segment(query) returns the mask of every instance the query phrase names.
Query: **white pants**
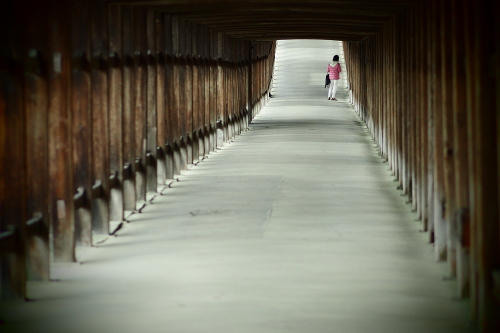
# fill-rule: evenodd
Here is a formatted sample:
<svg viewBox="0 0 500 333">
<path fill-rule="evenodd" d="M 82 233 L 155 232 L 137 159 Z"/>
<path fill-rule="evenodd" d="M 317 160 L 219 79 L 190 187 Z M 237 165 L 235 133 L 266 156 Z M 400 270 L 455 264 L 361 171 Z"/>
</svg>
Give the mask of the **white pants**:
<svg viewBox="0 0 500 333">
<path fill-rule="evenodd" d="M 338 81 L 339 80 L 331 80 L 331 82 L 329 86 L 328 94 L 328 98 L 335 98 L 337 89 Z"/>
</svg>

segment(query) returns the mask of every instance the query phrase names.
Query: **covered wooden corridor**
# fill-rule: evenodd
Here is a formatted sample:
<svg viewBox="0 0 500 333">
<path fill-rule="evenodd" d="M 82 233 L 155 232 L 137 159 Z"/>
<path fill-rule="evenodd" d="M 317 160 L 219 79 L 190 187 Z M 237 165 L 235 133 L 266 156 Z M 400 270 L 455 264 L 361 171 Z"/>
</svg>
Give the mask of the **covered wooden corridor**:
<svg viewBox="0 0 500 333">
<path fill-rule="evenodd" d="M 21 300 L 39 297 L 40 304 L 52 298 L 79 297 L 79 293 L 98 292 L 114 274 L 94 275 L 87 286 L 64 284 L 69 293 L 63 294 L 54 279 L 71 279 L 93 272 L 73 268 L 87 257 L 119 266 L 113 284 L 147 284 L 151 267 L 138 265 L 133 273 L 125 269 L 128 255 L 105 257 L 104 245 L 116 244 L 134 249 L 137 241 L 162 243 L 165 258 L 158 263 L 172 269 L 152 276 L 152 280 L 169 280 L 173 285 L 204 291 L 203 284 L 190 280 L 213 273 L 212 264 L 228 274 L 216 275 L 229 289 L 214 287 L 212 297 L 224 297 L 223 292 L 243 290 L 231 287 L 232 276 L 246 287 L 269 278 L 264 290 L 277 297 L 268 302 L 260 293 L 244 288 L 244 304 L 233 299 L 217 310 L 233 313 L 232 319 L 214 326 L 202 326 L 226 312 L 204 312 L 208 300 L 198 299 L 193 325 L 181 320 L 170 331 L 276 332 L 331 331 L 337 322 L 346 325 L 337 331 L 370 331 L 364 324 L 352 325 L 367 313 L 343 298 L 352 316 L 326 300 L 343 292 L 333 287 L 365 266 L 367 275 L 386 268 L 390 274 L 376 275 L 401 287 L 404 280 L 387 261 L 376 261 L 373 244 L 378 242 L 409 255 L 395 261 L 430 282 L 435 275 L 421 264 L 418 246 L 392 222 L 414 216 L 418 221 L 423 249 L 433 250 L 428 263 L 440 266 L 453 289 L 451 293 L 467 310 L 450 302 L 433 324 L 418 317 L 387 321 L 397 310 L 397 301 L 389 303 L 386 315 L 366 316 L 381 331 L 385 320 L 393 331 L 412 331 L 457 332 L 466 329 L 497 333 L 500 327 L 500 187 L 499 30 L 499 5 L 490 1 L 447 0 L 321 1 L 95 0 L 3 1 L 0 5 L 0 266 L 1 297 L 0 328 L 17 332 L 26 328 L 13 309 L 24 309 Z M 344 81 L 338 104 L 333 107 L 319 81 L 320 93 L 316 97 L 316 72 L 322 81 L 326 68 L 307 67 L 307 60 L 317 63 L 321 48 L 306 41 L 324 41 L 325 49 L 342 55 Z M 393 180 L 365 189 L 362 179 L 378 169 L 355 173 L 358 158 L 347 141 L 368 134 Z M 387 219 L 379 208 L 379 191 L 392 183 L 395 195 L 401 194 L 412 211 Z M 325 261 L 310 259 L 329 254 L 342 255 L 354 264 L 340 273 Z M 324 241 L 338 242 L 346 233 L 362 243 L 347 252 L 337 252 Z M 141 230 L 150 213 L 165 221 L 160 232 Z M 373 293 L 381 286 L 361 278 L 351 291 Z M 304 309 L 304 303 L 315 309 L 331 310 L 332 315 L 300 316 L 294 309 Z M 344 176 L 358 185 L 356 196 L 344 178 L 329 178 L 342 160 Z M 194 246 L 193 239 L 214 233 L 220 248 L 204 243 Z M 289 60 L 291 66 L 280 68 L 275 59 L 281 44 L 290 47 L 281 64 Z M 440 282 L 430 283 L 426 303 L 441 295 Z M 368 233 L 336 224 L 339 214 L 347 214 L 350 227 L 363 226 Z M 331 275 L 331 290 L 327 280 L 297 275 L 299 271 Z M 243 143 L 243 162 L 230 157 L 241 139 Z M 183 211 L 193 218 L 202 216 L 211 228 L 181 217 Z M 296 316 L 295 327 L 280 326 L 279 314 L 288 319 Z M 155 202 L 174 200 L 165 211 L 156 211 Z M 188 190 L 190 181 L 209 180 L 194 191 Z M 184 295 L 197 299 L 186 289 L 173 304 L 182 307 Z M 366 260 L 359 260 L 359 248 L 371 249 Z M 226 177 L 233 180 L 218 190 L 212 189 Z M 241 193 L 230 190 L 240 175 Z M 237 316 L 245 309 L 258 312 L 257 316 Z M 287 40 L 302 39 L 305 47 L 296 47 Z M 295 267 L 289 253 L 302 253 Z M 344 208 L 324 199 L 332 197 L 345 204 Z M 198 267 L 192 276 L 180 266 Z M 252 243 L 249 239 L 266 238 L 274 242 Z M 316 216 L 305 225 L 297 217 Z M 169 331 L 168 327 L 150 327 L 152 332 Z M 283 297 L 289 286 L 297 297 Z M 271 173 L 278 166 L 292 173 Z M 261 273 L 245 271 L 245 262 Z M 79 317 L 78 306 L 66 315 Z M 278 272 L 272 269 L 282 258 L 284 262 Z M 191 252 L 182 252 L 183 238 Z M 210 256 L 229 251 L 235 256 Z M 260 182 L 266 182 L 272 192 L 266 192 Z M 328 107 L 338 114 L 324 116 Z M 373 203 L 358 208 L 357 201 Z M 325 54 L 323 67 L 333 54 Z M 156 319 L 169 314 L 156 312 Z M 208 262 L 195 260 L 198 254 Z M 201 313 L 205 320 L 195 322 Z"/>
</svg>

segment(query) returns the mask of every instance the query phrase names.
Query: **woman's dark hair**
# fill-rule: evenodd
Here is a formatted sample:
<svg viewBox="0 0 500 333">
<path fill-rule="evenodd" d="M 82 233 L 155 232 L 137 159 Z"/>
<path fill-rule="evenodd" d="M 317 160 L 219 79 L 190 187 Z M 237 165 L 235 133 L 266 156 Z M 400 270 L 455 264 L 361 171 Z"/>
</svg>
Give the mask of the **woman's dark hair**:
<svg viewBox="0 0 500 333">
<path fill-rule="evenodd" d="M 333 61 L 339 61 L 339 57 L 340 56 L 336 55 L 333 57 Z"/>
</svg>

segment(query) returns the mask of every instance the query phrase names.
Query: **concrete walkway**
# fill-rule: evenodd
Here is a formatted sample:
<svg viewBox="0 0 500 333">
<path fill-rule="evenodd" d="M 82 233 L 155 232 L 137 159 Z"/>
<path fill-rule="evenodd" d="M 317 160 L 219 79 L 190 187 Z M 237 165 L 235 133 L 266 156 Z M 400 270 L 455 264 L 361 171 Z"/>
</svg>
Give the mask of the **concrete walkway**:
<svg viewBox="0 0 500 333">
<path fill-rule="evenodd" d="M 327 64 L 334 54 L 341 54 L 341 43 L 329 41 L 282 41 L 278 47 L 273 98 L 252 123 L 250 130 L 181 175 L 175 183 L 120 230 L 117 237 L 111 237 L 95 247 L 78 253 L 79 264 L 54 265 L 53 275 L 59 282 L 29 284 L 29 292 L 34 302 L 1 304 L 0 317 L 7 323 L 0 326 L 0 332 L 57 332 L 228 333 L 295 332 L 299 333 L 408 332 L 430 333 L 469 332 L 467 302 L 453 300 L 455 284 L 442 278 L 446 275 L 446 265 L 434 262 L 432 246 L 418 230 L 419 225 L 384 163 L 379 157 L 367 131 L 348 104 L 345 89 L 339 92 L 337 102 L 329 101 L 323 84 Z"/>
</svg>

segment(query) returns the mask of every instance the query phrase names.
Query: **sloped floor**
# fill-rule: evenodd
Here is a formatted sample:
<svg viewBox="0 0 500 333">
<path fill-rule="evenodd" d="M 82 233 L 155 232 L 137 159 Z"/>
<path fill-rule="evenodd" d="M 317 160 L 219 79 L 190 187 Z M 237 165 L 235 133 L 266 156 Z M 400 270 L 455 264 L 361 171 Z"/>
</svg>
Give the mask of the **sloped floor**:
<svg viewBox="0 0 500 333">
<path fill-rule="evenodd" d="M 367 131 L 348 103 L 344 80 L 336 102 L 328 101 L 323 83 L 327 64 L 334 54 L 342 55 L 340 43 L 331 41 L 279 41 L 273 96 L 268 104 L 254 120 L 249 130 L 180 176 L 178 181 L 127 223 L 117 234 L 93 248 L 78 251 L 79 263 L 54 265 L 52 275 L 58 282 L 28 284 L 32 303 L 1 303 L 0 316 L 6 324 L 0 326 L 0 332 L 120 332 L 217 333 L 298 332 L 302 333 L 407 332 L 443 333 L 469 332 L 467 301 L 454 300 L 455 284 L 446 279 L 446 264 L 434 262 L 432 246 L 419 231 L 420 224 L 398 191 L 385 163 L 380 159 Z"/>
</svg>

